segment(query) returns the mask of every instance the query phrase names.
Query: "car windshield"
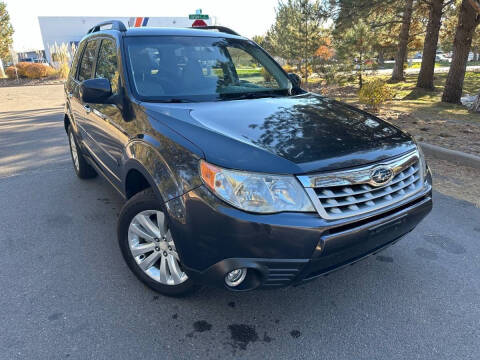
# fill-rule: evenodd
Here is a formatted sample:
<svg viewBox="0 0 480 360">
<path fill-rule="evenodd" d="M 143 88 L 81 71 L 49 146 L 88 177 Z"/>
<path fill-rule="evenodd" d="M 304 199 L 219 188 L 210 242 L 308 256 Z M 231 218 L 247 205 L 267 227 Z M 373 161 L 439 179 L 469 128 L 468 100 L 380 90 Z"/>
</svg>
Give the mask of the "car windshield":
<svg viewBox="0 0 480 360">
<path fill-rule="evenodd" d="M 141 100 L 148 101 L 181 102 L 223 100 L 288 95 L 292 89 L 292 85 L 288 77 L 274 60 L 253 42 L 246 40 L 212 37 L 162 36 L 149 37 L 126 37 L 126 44 L 129 66 L 129 74 L 135 93 Z"/>
</svg>

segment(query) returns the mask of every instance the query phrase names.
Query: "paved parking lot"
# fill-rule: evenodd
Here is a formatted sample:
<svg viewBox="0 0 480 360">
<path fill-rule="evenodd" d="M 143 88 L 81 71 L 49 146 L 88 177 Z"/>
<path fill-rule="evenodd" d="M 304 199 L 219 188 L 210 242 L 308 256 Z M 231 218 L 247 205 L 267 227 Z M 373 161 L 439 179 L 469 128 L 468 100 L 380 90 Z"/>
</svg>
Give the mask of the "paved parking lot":
<svg viewBox="0 0 480 360">
<path fill-rule="evenodd" d="M 436 193 L 433 213 L 409 236 L 384 252 L 329 276 L 296 288 L 236 294 L 219 289 L 205 288 L 189 298 L 173 299 L 157 295 L 137 281 L 124 263 L 116 241 L 116 218 L 123 201 L 102 178 L 82 182 L 75 177 L 68 153 L 67 140 L 63 128 L 61 86 L 52 86 L 0 89 L 0 359 L 205 359 L 245 358 L 261 359 L 479 359 L 480 353 L 480 209 L 470 203 Z"/>
</svg>

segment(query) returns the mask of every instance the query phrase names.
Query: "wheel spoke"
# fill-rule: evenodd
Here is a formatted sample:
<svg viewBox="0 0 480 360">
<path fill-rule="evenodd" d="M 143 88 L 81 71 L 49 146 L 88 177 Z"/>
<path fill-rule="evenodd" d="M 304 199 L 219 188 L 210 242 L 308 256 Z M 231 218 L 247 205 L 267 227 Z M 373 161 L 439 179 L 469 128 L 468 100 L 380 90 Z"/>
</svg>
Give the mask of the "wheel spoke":
<svg viewBox="0 0 480 360">
<path fill-rule="evenodd" d="M 164 213 L 160 211 L 158 211 L 156 212 L 157 220 L 157 224 L 161 235 L 164 235 L 167 231 L 165 217 Z"/>
<path fill-rule="evenodd" d="M 148 270 L 151 266 L 152 267 L 159 258 L 161 254 L 159 253 L 161 252 L 153 252 L 153 253 L 149 255 L 146 259 L 142 261 L 139 265 L 144 271 Z"/>
<path fill-rule="evenodd" d="M 154 242 L 154 237 L 150 235 L 141 228 L 140 227 L 138 224 L 131 224 L 130 229 L 132 232 L 141 238 L 147 240 L 145 241 Z"/>
<path fill-rule="evenodd" d="M 159 237 L 160 233 L 158 227 L 152 222 L 148 216 L 141 214 L 140 214 L 135 217 L 140 224 L 152 237 Z"/>
<path fill-rule="evenodd" d="M 180 262 L 180 260 L 177 252 L 175 251 L 171 251 L 171 253 L 178 262 Z"/>
<path fill-rule="evenodd" d="M 170 230 L 168 230 L 165 235 L 166 239 L 166 240 L 172 248 L 175 248 L 173 241 L 173 240 Z"/>
<path fill-rule="evenodd" d="M 142 244 L 131 247 L 131 251 L 133 256 L 136 257 L 138 256 L 155 250 L 155 244 L 153 243 L 145 243 L 147 244 Z"/>
<path fill-rule="evenodd" d="M 167 267 L 167 262 L 166 258 L 162 256 L 160 262 L 160 282 L 164 284 L 167 284 L 168 280 Z"/>
<path fill-rule="evenodd" d="M 181 282 L 181 271 L 177 262 L 173 255 L 169 254 L 168 254 L 167 258 L 168 262 L 168 266 L 174 282 L 176 284 Z"/>
</svg>

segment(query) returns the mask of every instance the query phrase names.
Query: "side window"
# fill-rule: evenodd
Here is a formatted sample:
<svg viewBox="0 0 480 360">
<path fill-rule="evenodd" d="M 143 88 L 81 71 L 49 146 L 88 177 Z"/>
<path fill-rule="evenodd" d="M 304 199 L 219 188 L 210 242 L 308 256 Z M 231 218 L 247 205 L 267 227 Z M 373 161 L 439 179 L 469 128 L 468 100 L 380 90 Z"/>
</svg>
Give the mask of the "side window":
<svg viewBox="0 0 480 360">
<path fill-rule="evenodd" d="M 240 82 L 246 85 L 250 84 L 255 86 L 269 88 L 279 88 L 280 85 L 276 79 L 251 55 L 242 49 L 233 47 L 226 47 L 231 57 L 237 73 Z"/>
<path fill-rule="evenodd" d="M 103 39 L 101 44 L 97 61 L 96 71 L 95 78 L 105 78 L 110 81 L 113 93 L 118 93 L 118 83 L 119 75 L 117 63 L 117 53 L 116 48 L 115 41 L 110 39 Z"/>
<path fill-rule="evenodd" d="M 78 74 L 78 80 L 83 81 L 87 79 L 91 79 L 93 75 L 93 68 L 95 59 L 95 55 L 97 44 L 97 40 L 93 40 L 88 42 L 85 49 L 80 65 L 80 68 Z"/>
<path fill-rule="evenodd" d="M 84 48 L 85 42 L 83 42 L 79 44 L 74 55 L 74 57 L 70 70 L 69 76 L 70 78 L 74 78 L 75 77 L 78 65 L 78 63 Z"/>
</svg>

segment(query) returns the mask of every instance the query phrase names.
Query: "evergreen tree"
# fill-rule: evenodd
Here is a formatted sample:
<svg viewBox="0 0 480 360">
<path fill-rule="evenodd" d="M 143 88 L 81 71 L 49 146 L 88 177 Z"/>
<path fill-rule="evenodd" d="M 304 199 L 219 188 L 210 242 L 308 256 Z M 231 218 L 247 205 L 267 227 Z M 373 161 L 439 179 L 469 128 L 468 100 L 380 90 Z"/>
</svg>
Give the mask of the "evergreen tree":
<svg viewBox="0 0 480 360">
<path fill-rule="evenodd" d="M 311 71 L 314 54 L 321 44 L 321 33 L 323 21 L 326 15 L 325 10 L 321 2 L 317 0 L 313 1 L 305 0 L 287 0 L 285 1 L 279 1 L 276 11 L 276 19 L 274 24 L 266 36 L 264 44 L 273 54 L 281 57 L 293 65 L 296 65 L 298 70 L 306 82 Z"/>
<path fill-rule="evenodd" d="M 426 12 L 426 6 L 420 1 L 415 2 L 407 0 L 387 0 L 383 1 L 375 0 L 370 1 L 364 0 L 334 0 L 336 11 L 331 11 L 336 15 L 334 35 L 340 35 L 359 19 L 364 20 L 366 25 L 370 26 L 370 30 L 375 36 L 376 40 L 375 49 L 377 53 L 379 63 L 383 63 L 384 56 L 395 56 L 396 62 L 393 76 L 394 82 L 403 79 L 403 66 L 409 51 L 420 49 L 423 45 Z"/>
<path fill-rule="evenodd" d="M 434 72 L 436 53 L 444 8 L 447 7 L 447 13 L 448 11 L 448 7 L 454 3 L 454 2 L 446 0 L 432 0 L 427 2 L 429 9 L 429 17 L 424 44 L 421 67 L 417 82 L 417 87 L 429 90 L 434 90 Z"/>
<path fill-rule="evenodd" d="M 6 8 L 6 4 L 2 1 L 0 1 L 0 78 L 5 76 L 4 72 L 2 59 L 5 59 L 9 57 L 9 49 L 13 42 L 13 37 L 12 39 L 13 32 L 13 28 L 10 22 L 10 18 Z"/>
<path fill-rule="evenodd" d="M 363 85 L 363 84 L 365 70 L 372 68 L 372 57 L 374 56 L 374 52 L 376 41 L 375 35 L 371 32 L 369 28 L 361 18 L 356 23 L 352 23 L 350 27 L 337 39 L 336 47 L 337 51 L 337 58 L 341 60 L 345 63 L 350 62 L 354 63 L 354 71 L 358 78 L 360 89 Z"/>
<path fill-rule="evenodd" d="M 405 7 L 403 11 L 402 25 L 399 36 L 398 47 L 397 52 L 395 58 L 395 63 L 391 79 L 389 79 L 393 82 L 402 81 L 404 80 L 404 64 L 407 58 L 408 52 L 408 43 L 410 32 L 411 20 L 412 22 L 413 4 L 414 0 L 405 0 Z"/>
<path fill-rule="evenodd" d="M 476 0 L 463 0 L 460 7 L 453 45 L 453 55 L 451 64 L 446 83 L 442 97 L 442 102 L 455 103 L 459 103 L 462 95 L 464 79 L 466 71 L 466 67 L 471 46 L 475 30 L 480 22 L 480 3 Z"/>
</svg>

